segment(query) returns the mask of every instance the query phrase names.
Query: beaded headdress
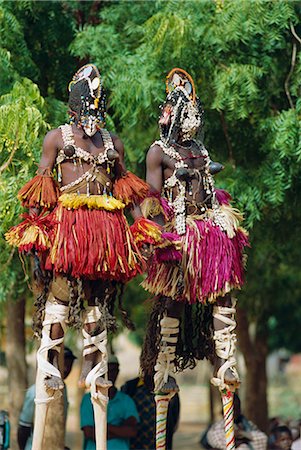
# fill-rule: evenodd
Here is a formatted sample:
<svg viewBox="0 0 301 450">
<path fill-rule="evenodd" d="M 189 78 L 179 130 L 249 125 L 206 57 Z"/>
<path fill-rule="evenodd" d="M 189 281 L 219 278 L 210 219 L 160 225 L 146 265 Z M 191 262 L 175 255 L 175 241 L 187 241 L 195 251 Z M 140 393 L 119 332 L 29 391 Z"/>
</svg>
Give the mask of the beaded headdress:
<svg viewBox="0 0 301 450">
<path fill-rule="evenodd" d="M 99 71 L 95 65 L 91 64 L 87 64 L 79 69 L 75 74 L 68 86 L 69 93 L 69 101 L 71 120 L 76 114 L 79 125 L 80 124 L 84 129 L 92 120 L 97 128 L 104 127 L 105 123 L 106 103 L 106 98 Z"/>
<path fill-rule="evenodd" d="M 160 135 L 163 142 L 171 144 L 176 141 L 180 133 L 183 141 L 191 139 L 197 135 L 203 126 L 203 120 L 204 112 L 200 101 L 196 95 L 194 83 L 192 78 L 185 70 L 178 68 L 173 68 L 166 77 L 166 88 L 167 96 L 162 108 L 163 112 L 167 110 L 169 115 L 168 121 L 161 117 L 159 122 L 160 130 Z"/>
</svg>

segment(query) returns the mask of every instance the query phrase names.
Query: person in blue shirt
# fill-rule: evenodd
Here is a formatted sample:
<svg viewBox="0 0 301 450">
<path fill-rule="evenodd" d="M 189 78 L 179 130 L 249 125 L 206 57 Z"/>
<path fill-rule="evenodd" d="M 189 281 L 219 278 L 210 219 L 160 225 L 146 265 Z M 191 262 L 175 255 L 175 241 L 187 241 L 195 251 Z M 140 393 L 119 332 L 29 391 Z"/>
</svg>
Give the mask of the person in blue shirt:
<svg viewBox="0 0 301 450">
<path fill-rule="evenodd" d="M 117 359 L 114 355 L 110 355 L 108 365 L 108 377 L 112 382 L 112 387 L 109 388 L 109 399 L 107 411 L 108 435 L 107 446 L 107 450 L 130 450 L 130 438 L 134 437 L 137 433 L 137 424 L 139 421 L 139 417 L 135 403 L 128 395 L 120 391 L 114 386 L 119 372 L 119 364 Z M 84 439 L 83 450 L 96 450 L 95 437 L 95 425 L 93 409 L 90 393 L 86 393 L 83 397 L 80 409 L 80 416 L 81 428 L 84 434 Z"/>
</svg>

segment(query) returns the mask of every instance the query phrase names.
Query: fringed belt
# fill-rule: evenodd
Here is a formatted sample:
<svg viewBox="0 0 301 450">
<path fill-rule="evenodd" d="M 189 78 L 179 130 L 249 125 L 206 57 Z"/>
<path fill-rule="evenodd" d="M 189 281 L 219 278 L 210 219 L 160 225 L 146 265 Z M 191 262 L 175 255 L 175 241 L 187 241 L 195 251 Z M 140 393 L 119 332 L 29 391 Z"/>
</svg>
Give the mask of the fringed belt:
<svg viewBox="0 0 301 450">
<path fill-rule="evenodd" d="M 92 195 L 71 193 L 69 194 L 64 194 L 59 197 L 59 203 L 64 207 L 68 209 L 78 209 L 82 207 L 86 207 L 89 209 L 103 209 L 107 211 L 111 211 L 124 209 L 125 204 L 111 196 L 105 194 L 101 195 Z"/>
</svg>

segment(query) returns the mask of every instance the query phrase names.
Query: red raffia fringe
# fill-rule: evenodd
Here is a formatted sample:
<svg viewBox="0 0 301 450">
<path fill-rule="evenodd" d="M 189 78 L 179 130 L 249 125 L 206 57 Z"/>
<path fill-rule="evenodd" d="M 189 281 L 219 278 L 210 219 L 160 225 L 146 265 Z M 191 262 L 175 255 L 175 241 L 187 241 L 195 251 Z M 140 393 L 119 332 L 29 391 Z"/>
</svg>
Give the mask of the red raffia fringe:
<svg viewBox="0 0 301 450">
<path fill-rule="evenodd" d="M 161 243 L 162 241 L 161 235 L 162 233 L 161 227 L 157 224 L 143 217 L 138 217 L 130 228 L 132 234 L 139 248 L 144 244 L 151 244 L 155 245 Z"/>
<path fill-rule="evenodd" d="M 177 265 L 165 263 L 158 264 L 158 258 L 154 257 L 150 265 L 147 278 L 142 284 L 144 288 L 153 294 L 167 296 L 179 300 L 185 300 L 191 303 L 213 301 L 219 296 L 223 296 L 233 288 L 240 288 L 243 284 L 244 269 L 243 264 L 243 253 L 244 247 L 249 246 L 248 237 L 242 228 L 238 228 L 233 238 L 229 238 L 227 234 L 209 220 L 195 220 L 187 226 L 187 231 L 182 240 L 182 268 L 184 276 L 184 290 L 183 297 L 178 298 L 177 280 L 179 279 L 180 269 Z"/>
<path fill-rule="evenodd" d="M 127 205 L 131 203 L 134 204 L 139 204 L 146 196 L 149 190 L 149 185 L 131 172 L 127 171 L 125 175 L 115 181 L 113 189 L 113 196 Z"/>
<path fill-rule="evenodd" d="M 49 171 L 44 175 L 37 175 L 23 186 L 20 190 L 18 194 L 18 198 L 22 203 L 23 206 L 28 208 L 41 207 L 52 208 L 57 204 L 57 200 L 60 194 L 59 188 L 56 182 Z"/>
<path fill-rule="evenodd" d="M 53 226 L 53 221 L 50 213 L 45 215 L 44 213 L 39 216 L 35 214 L 30 215 L 28 214 L 23 214 L 22 216 L 25 220 L 16 226 L 12 227 L 4 236 L 10 245 L 18 247 L 20 252 L 29 252 L 32 250 L 42 252 L 50 248 L 51 244 L 51 230 Z"/>
<path fill-rule="evenodd" d="M 123 213 L 119 210 L 111 212 L 103 210 L 89 209 L 82 207 L 75 210 L 69 210 L 59 205 L 54 212 L 58 223 L 52 249 L 45 268 L 60 273 L 69 274 L 75 278 L 84 277 L 92 279 L 107 279 L 125 282 L 145 270 L 145 263 L 133 238 Z"/>
</svg>

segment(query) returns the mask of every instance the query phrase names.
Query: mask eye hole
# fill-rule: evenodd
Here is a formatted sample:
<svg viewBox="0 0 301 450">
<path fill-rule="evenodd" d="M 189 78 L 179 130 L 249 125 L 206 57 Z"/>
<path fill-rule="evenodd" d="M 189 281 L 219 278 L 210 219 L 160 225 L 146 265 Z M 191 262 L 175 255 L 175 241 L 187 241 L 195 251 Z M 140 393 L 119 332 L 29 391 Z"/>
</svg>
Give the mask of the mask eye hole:
<svg viewBox="0 0 301 450">
<path fill-rule="evenodd" d="M 184 86 L 185 89 L 189 95 L 192 93 L 192 87 L 191 83 L 187 81 Z"/>
<path fill-rule="evenodd" d="M 92 82 L 91 84 L 93 89 L 93 90 L 97 89 L 100 83 L 100 82 L 99 78 L 95 77 Z"/>
<path fill-rule="evenodd" d="M 80 78 L 81 76 L 88 77 L 92 72 L 92 68 L 93 67 L 89 66 L 87 67 L 83 70 L 84 71 L 80 73 L 79 76 Z"/>
<path fill-rule="evenodd" d="M 180 76 L 176 73 L 176 75 L 175 73 L 172 79 L 172 83 L 176 86 L 179 86 L 181 84 L 181 80 Z"/>
</svg>

